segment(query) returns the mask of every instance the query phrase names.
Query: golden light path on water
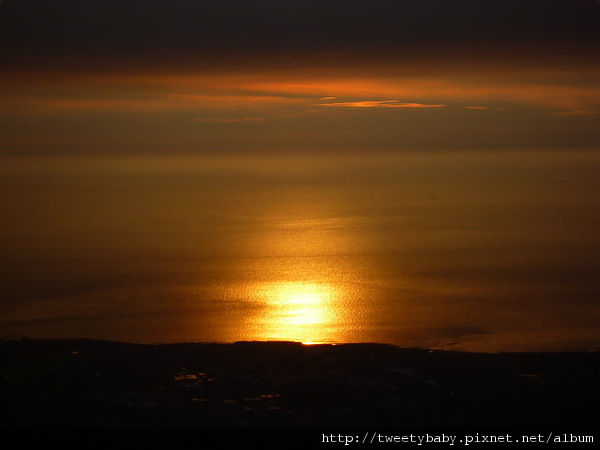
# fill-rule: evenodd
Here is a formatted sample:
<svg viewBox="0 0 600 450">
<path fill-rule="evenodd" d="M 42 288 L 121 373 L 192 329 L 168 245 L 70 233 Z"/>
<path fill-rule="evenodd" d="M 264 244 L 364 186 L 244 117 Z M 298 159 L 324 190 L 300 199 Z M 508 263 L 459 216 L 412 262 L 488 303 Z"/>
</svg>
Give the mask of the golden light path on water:
<svg viewBox="0 0 600 450">
<path fill-rule="evenodd" d="M 305 344 L 346 342 L 358 339 L 356 332 L 359 328 L 351 316 L 360 309 L 358 287 L 351 281 L 358 279 L 358 268 L 349 260 L 338 255 L 356 250 L 357 243 L 364 240 L 357 232 L 351 218 L 343 213 L 344 198 L 331 189 L 323 196 L 323 189 L 289 189 L 276 194 L 271 193 L 257 214 L 261 224 L 246 244 L 251 251 L 277 257 L 259 258 L 253 261 L 254 267 L 249 271 L 258 274 L 256 279 L 242 281 L 243 288 L 237 287 L 239 297 L 250 300 L 255 306 L 240 325 L 240 332 L 245 339 L 301 342 Z"/>
<path fill-rule="evenodd" d="M 264 301 L 267 306 L 264 316 L 259 319 L 259 333 L 262 339 L 287 340 L 298 341 L 306 344 L 328 342 L 335 334 L 335 325 L 343 315 L 340 303 L 341 302 L 339 289 L 329 284 L 309 282 L 278 282 L 258 287 L 255 295 Z"/>
</svg>

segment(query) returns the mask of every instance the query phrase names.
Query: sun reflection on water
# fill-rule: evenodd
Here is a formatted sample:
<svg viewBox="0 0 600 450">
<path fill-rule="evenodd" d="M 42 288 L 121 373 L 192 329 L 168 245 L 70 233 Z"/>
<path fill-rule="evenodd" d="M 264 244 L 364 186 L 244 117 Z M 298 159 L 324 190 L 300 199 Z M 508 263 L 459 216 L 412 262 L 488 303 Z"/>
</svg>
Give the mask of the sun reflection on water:
<svg viewBox="0 0 600 450">
<path fill-rule="evenodd" d="M 276 282 L 265 284 L 257 288 L 256 296 L 265 304 L 264 314 L 260 319 L 260 329 L 261 339 L 276 340 L 290 340 L 302 342 L 306 344 L 331 341 L 335 334 L 336 325 L 341 320 L 340 299 L 340 291 L 330 284 L 315 282 Z"/>
</svg>

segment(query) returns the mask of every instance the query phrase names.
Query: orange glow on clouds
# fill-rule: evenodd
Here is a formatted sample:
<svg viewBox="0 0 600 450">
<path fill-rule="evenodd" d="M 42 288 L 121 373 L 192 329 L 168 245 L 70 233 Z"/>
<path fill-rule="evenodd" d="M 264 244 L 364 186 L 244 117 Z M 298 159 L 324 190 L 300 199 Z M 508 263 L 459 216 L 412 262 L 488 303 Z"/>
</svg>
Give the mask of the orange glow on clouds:
<svg viewBox="0 0 600 450">
<path fill-rule="evenodd" d="M 256 117 L 245 117 L 243 118 L 232 119 L 218 118 L 202 118 L 194 119 L 195 122 L 207 122 L 228 123 L 259 123 L 263 122 L 267 120 L 266 118 Z"/>
<path fill-rule="evenodd" d="M 556 115 L 565 116 L 573 116 L 578 117 L 576 116 L 596 117 L 600 117 L 600 110 L 572 110 L 570 111 L 563 111 L 556 113 Z"/>
<path fill-rule="evenodd" d="M 240 114 L 248 117 L 285 116 L 312 111 L 322 106 L 345 108 L 400 108 L 404 109 L 437 108 L 452 105 L 474 110 L 509 104 L 547 109 L 551 112 L 579 115 L 576 111 L 597 111 L 600 104 L 600 90 L 594 84 L 587 82 L 592 74 L 581 71 L 566 75 L 549 70 L 524 75 L 516 73 L 504 72 L 478 74 L 466 70 L 448 75 L 415 76 L 391 71 L 380 72 L 375 66 L 359 75 L 306 69 L 302 71 L 284 70 L 211 73 L 118 73 L 26 75 L 21 77 L 11 74 L 0 75 L 5 100 L 1 111 L 10 114 L 62 114 L 86 112 L 141 112 L 188 111 L 201 112 L 201 117 L 212 117 L 209 111 L 245 111 Z"/>
<path fill-rule="evenodd" d="M 326 103 L 321 103 L 320 106 L 347 107 L 372 108 L 434 108 L 443 107 L 446 105 L 436 104 L 406 103 L 402 103 L 398 100 L 373 100 L 369 101 L 344 102 Z"/>
</svg>

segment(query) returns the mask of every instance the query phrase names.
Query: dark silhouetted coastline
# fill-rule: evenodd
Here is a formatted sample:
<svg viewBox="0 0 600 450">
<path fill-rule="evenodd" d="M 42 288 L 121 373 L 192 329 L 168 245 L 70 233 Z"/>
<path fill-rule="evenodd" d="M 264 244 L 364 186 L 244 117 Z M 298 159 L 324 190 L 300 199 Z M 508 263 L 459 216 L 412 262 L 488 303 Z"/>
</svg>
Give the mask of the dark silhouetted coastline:
<svg viewBox="0 0 600 450">
<path fill-rule="evenodd" d="M 87 340 L 0 340 L 1 362 L 2 426 L 91 426 L 304 427 L 327 426 L 464 427 L 469 426 L 595 426 L 599 393 L 598 352 L 524 353 L 505 353 L 491 354 L 404 348 L 377 344 L 313 345 L 283 342 L 140 344 Z"/>
</svg>

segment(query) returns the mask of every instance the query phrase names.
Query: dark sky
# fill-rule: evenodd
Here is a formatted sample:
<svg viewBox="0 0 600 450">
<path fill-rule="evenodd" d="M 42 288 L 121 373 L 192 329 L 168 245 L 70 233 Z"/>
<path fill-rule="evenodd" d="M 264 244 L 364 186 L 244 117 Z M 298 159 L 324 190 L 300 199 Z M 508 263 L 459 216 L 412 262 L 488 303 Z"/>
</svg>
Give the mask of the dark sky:
<svg viewBox="0 0 600 450">
<path fill-rule="evenodd" d="M 5 56 L 29 62 L 61 56 L 106 58 L 117 55 L 134 56 L 138 58 L 175 53 L 202 56 L 230 56 L 253 54 L 324 51 L 367 52 L 421 50 L 437 51 L 455 47 L 535 45 L 552 47 L 558 53 L 569 47 L 579 51 L 597 46 L 600 35 L 600 6 L 596 0 L 375 0 L 314 1 L 174 0 L 166 1 L 140 0 L 90 2 L 75 0 L 6 0 L 0 13 L 1 43 Z"/>
</svg>

